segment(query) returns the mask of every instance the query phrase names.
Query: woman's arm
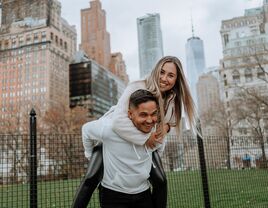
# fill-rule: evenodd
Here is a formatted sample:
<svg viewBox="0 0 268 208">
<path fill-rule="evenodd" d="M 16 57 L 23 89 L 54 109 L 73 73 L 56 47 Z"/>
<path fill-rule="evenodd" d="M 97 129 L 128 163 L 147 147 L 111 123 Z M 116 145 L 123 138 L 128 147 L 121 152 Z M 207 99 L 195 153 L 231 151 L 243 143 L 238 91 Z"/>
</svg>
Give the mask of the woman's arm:
<svg viewBox="0 0 268 208">
<path fill-rule="evenodd" d="M 145 143 L 150 136 L 150 133 L 146 134 L 137 129 L 129 118 L 128 116 L 129 100 L 130 95 L 135 91 L 139 89 L 146 89 L 144 81 L 135 81 L 137 82 L 130 83 L 124 91 L 117 104 L 115 109 L 113 113 L 113 120 L 112 127 L 113 131 L 117 133 L 121 138 L 137 145 L 141 145 L 145 144 Z"/>
</svg>

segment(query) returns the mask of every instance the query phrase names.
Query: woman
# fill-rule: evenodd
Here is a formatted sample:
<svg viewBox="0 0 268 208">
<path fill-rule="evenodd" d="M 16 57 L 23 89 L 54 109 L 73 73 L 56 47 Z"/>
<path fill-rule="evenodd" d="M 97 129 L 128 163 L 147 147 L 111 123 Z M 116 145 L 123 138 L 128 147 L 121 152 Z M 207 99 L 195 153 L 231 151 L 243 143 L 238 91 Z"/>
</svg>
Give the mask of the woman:
<svg viewBox="0 0 268 208">
<path fill-rule="evenodd" d="M 193 100 L 191 96 L 187 82 L 183 71 L 181 63 L 178 58 L 171 56 L 165 56 L 159 60 L 152 72 L 146 79 L 133 82 L 125 89 L 116 106 L 114 106 L 102 117 L 111 116 L 113 120 L 113 130 L 124 139 L 136 145 L 145 145 L 152 149 L 157 146 L 157 143 L 162 143 L 166 133 L 169 132 L 171 127 L 176 127 L 178 132 L 182 115 L 182 103 L 191 126 L 195 126 L 195 109 Z M 128 108 L 129 98 L 132 93 L 139 89 L 145 89 L 150 91 L 158 98 L 160 109 L 159 124 L 155 132 L 147 134 L 137 130 L 131 121 L 128 116 Z M 162 167 L 161 161 L 157 153 L 154 151 L 153 162 L 158 168 L 152 167 L 150 180 L 153 186 L 153 192 L 152 196 L 155 207 L 166 207 L 167 195 L 167 184 L 165 174 Z M 89 167 L 88 172 L 77 193 L 74 202 L 73 207 L 82 207 L 81 203 L 87 204 L 96 185 L 96 180 L 101 174 L 101 168 L 96 166 L 93 167 L 94 159 Z M 87 144 L 83 141 L 85 148 Z M 92 173 L 96 173 L 93 178 Z M 100 158 L 95 155 L 94 158 Z M 88 154 L 86 157 L 90 157 Z"/>
<path fill-rule="evenodd" d="M 189 122 L 192 127 L 195 125 L 195 121 L 196 113 L 194 104 L 182 67 L 181 63 L 178 58 L 171 56 L 165 56 L 159 60 L 152 72 L 146 79 L 130 83 L 119 100 L 117 105 L 105 115 L 109 115 L 111 112 L 114 119 L 113 126 L 113 130 L 123 138 L 138 145 L 142 145 L 149 139 L 156 136 L 160 141 L 166 133 L 170 130 L 170 127 L 177 127 L 178 132 L 182 115 L 182 103 Z M 128 106 L 128 100 L 131 93 L 138 89 L 146 89 L 150 91 L 158 98 L 160 107 L 159 131 L 155 134 L 144 134 L 133 127 L 133 123 L 129 119 L 127 114 Z"/>
</svg>

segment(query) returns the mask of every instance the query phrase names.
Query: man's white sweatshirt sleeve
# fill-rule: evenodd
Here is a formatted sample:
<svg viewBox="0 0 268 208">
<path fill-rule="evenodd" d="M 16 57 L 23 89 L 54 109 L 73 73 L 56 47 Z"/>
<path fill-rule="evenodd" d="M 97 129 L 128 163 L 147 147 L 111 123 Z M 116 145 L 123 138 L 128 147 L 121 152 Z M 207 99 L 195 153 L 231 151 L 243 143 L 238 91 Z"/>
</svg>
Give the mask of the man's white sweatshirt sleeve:
<svg viewBox="0 0 268 208">
<path fill-rule="evenodd" d="M 91 157 L 94 144 L 94 140 L 97 141 L 102 141 L 102 136 L 103 128 L 104 124 L 102 120 L 96 120 L 87 123 L 82 126 L 82 139 L 85 152 L 85 156 L 88 160 Z"/>
</svg>

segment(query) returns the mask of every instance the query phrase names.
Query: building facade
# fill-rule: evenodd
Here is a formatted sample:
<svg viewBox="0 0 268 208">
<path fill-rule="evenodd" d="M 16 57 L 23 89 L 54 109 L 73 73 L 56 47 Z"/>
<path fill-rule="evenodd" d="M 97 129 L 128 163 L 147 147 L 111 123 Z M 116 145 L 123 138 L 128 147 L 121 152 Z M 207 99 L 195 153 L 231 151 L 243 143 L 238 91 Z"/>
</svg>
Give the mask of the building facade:
<svg viewBox="0 0 268 208">
<path fill-rule="evenodd" d="M 110 40 L 110 35 L 106 29 L 106 12 L 102 8 L 100 0 L 91 0 L 90 3 L 90 7 L 81 10 L 81 42 L 80 49 L 84 51 L 90 58 L 94 60 L 98 63 L 108 69 L 110 62 L 111 57 Z"/>
<path fill-rule="evenodd" d="M 224 92 L 223 98 L 229 117 L 230 126 L 232 126 L 232 131 L 229 133 L 234 136 L 247 136 L 251 135 L 250 124 L 242 121 L 235 125 L 232 118 L 232 109 L 231 102 L 234 101 L 238 94 L 246 89 L 253 90 L 254 88 L 257 93 L 263 96 L 268 95 L 267 77 L 268 61 L 268 54 L 267 50 L 268 42 L 268 2 L 264 1 L 262 6 L 257 8 L 247 9 L 246 8 L 244 16 L 237 17 L 227 20 L 223 20 L 220 33 L 221 33 L 223 52 L 223 58 L 221 61 L 220 77 Z"/>
<path fill-rule="evenodd" d="M 95 119 L 100 117 L 108 111 L 110 107 L 117 104 L 118 100 L 126 86 L 124 82 L 119 78 L 112 73 L 107 69 L 92 60 L 87 60 L 84 58 L 81 63 L 79 59 L 78 62 L 74 63 L 70 65 L 70 107 L 83 106 L 88 110 L 88 115 L 87 115 L 89 119 Z"/>
<path fill-rule="evenodd" d="M 123 61 L 122 53 L 118 52 L 117 53 L 113 53 L 111 54 L 111 58 L 110 67 L 109 67 L 111 72 L 117 76 L 127 84 L 129 82 L 129 78 L 126 72 L 126 65 L 124 59 Z"/>
<path fill-rule="evenodd" d="M 220 95 L 219 84 L 218 80 L 214 77 L 212 73 L 205 73 L 200 76 L 196 85 L 197 87 L 197 101 L 199 113 L 201 121 L 202 133 L 204 135 L 215 136 L 215 135 L 219 136 L 220 134 L 216 126 L 212 124 L 208 125 L 202 118 L 207 115 L 210 111 L 214 111 L 217 110 L 217 106 L 219 106 L 220 100 Z"/>
<path fill-rule="evenodd" d="M 227 113 L 229 126 L 230 126 L 229 137 L 232 137 L 229 142 L 230 148 L 230 162 L 232 168 L 238 168 L 247 167 L 257 167 L 259 163 L 267 160 L 267 154 L 268 148 L 266 140 L 268 129 L 268 108 L 264 100 L 268 101 L 268 54 L 267 50 L 268 44 L 268 1 L 264 0 L 262 6 L 256 8 L 246 9 L 244 16 L 234 17 L 234 18 L 222 21 L 220 33 L 221 33 L 223 52 L 223 58 L 221 62 L 220 77 L 224 92 L 223 99 Z"/>
<path fill-rule="evenodd" d="M 158 60 L 163 57 L 163 50 L 162 35 L 160 23 L 160 15 L 158 14 L 146 14 L 148 15 L 138 18 L 137 19 L 138 38 L 139 56 L 140 77 L 143 77 L 150 73 L 153 69 Z"/>
<path fill-rule="evenodd" d="M 2 0 L 2 24 L 0 30 L 0 75 L 1 79 L 0 86 L 0 104 L 1 106 L 0 117 L 3 121 L 15 117 L 24 117 L 23 113 L 28 114 L 31 108 L 34 108 L 42 114 L 51 107 L 56 104 L 69 105 L 69 65 L 76 51 L 76 42 L 77 36 L 75 27 L 68 24 L 61 16 L 61 5 L 59 1 L 36 0 L 30 2 L 25 0 L 15 1 L 8 1 Z"/>
<path fill-rule="evenodd" d="M 193 35 L 192 37 L 187 40 L 186 47 L 186 62 L 187 76 L 189 83 L 191 92 L 195 102 L 197 102 L 196 83 L 197 85 L 198 78 L 201 74 L 205 72 L 205 59 L 203 42 L 200 38 Z"/>
<path fill-rule="evenodd" d="M 90 0 L 90 7 L 81 10 L 81 39 L 80 50 L 84 51 L 90 59 L 94 60 L 100 65 L 109 70 L 121 79 L 126 83 L 128 83 L 128 76 L 126 72 L 126 66 L 121 52 L 111 53 L 110 42 L 110 35 L 106 29 L 106 12 L 102 8 L 100 0 Z"/>
</svg>

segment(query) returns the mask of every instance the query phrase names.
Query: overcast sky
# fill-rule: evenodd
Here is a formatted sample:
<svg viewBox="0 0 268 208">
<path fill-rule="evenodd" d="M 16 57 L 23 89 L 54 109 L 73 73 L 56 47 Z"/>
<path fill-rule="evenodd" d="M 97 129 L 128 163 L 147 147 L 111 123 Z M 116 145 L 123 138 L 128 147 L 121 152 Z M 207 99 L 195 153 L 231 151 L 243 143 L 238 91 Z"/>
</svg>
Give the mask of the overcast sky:
<svg viewBox="0 0 268 208">
<path fill-rule="evenodd" d="M 204 42 L 205 58 L 207 67 L 215 66 L 219 65 L 219 61 L 222 57 L 222 50 L 220 32 L 221 21 L 235 17 L 244 15 L 244 10 L 247 8 L 257 7 L 262 5 L 262 0 L 173 0 L 101 0 L 102 7 L 106 12 L 106 18 L 107 30 L 110 34 L 111 40 L 111 48 L 112 52 L 121 52 L 126 63 L 127 71 L 131 81 L 139 78 L 138 46 L 137 39 L 137 31 L 136 18 L 143 16 L 147 13 L 160 13 L 161 25 L 163 39 L 164 55 L 174 55 L 181 59 L 184 67 L 186 67 L 185 52 L 185 45 L 188 38 L 192 36 L 191 29 L 191 13 L 192 13 L 195 35 L 201 38 Z M 84 8 L 88 8 L 90 0 L 60 0 L 62 7 L 62 16 L 72 25 L 76 25 L 78 36 L 78 45 L 81 41 L 80 40 L 80 10 Z"/>
</svg>

